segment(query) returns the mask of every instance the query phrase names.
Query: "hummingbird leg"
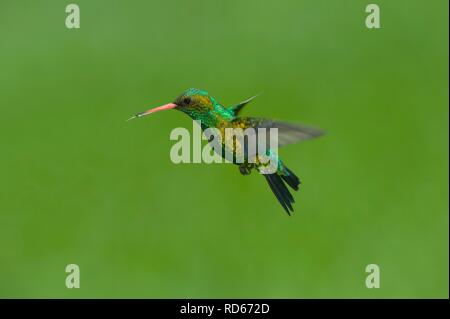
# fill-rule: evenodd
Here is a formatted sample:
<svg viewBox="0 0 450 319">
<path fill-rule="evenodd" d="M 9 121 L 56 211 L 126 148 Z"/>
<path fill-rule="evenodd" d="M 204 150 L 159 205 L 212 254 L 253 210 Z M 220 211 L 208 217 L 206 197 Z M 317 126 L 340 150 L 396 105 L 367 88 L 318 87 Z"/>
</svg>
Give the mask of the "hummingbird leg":
<svg viewBox="0 0 450 319">
<path fill-rule="evenodd" d="M 249 175 L 251 172 L 252 166 L 248 164 L 241 164 L 240 166 L 239 164 L 239 169 L 241 174 L 244 175 Z"/>
</svg>

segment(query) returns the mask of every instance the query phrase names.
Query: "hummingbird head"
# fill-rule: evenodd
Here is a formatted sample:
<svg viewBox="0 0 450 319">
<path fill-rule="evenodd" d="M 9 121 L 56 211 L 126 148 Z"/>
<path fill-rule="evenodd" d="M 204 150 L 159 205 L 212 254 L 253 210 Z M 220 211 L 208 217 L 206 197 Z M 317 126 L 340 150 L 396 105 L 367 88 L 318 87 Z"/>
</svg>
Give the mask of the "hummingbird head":
<svg viewBox="0 0 450 319">
<path fill-rule="evenodd" d="M 180 96 L 178 96 L 174 102 L 177 106 L 176 108 L 194 118 L 201 115 L 206 113 L 214 109 L 216 102 L 214 98 L 209 95 L 207 91 L 191 88 L 182 93 Z"/>
<path fill-rule="evenodd" d="M 209 95 L 207 91 L 192 88 L 187 90 L 177 97 L 174 102 L 153 108 L 144 112 L 139 113 L 130 118 L 129 120 L 145 116 L 156 112 L 165 110 L 174 109 L 181 111 L 185 113 L 195 120 L 199 119 L 213 109 L 217 103 L 215 99 Z"/>
</svg>

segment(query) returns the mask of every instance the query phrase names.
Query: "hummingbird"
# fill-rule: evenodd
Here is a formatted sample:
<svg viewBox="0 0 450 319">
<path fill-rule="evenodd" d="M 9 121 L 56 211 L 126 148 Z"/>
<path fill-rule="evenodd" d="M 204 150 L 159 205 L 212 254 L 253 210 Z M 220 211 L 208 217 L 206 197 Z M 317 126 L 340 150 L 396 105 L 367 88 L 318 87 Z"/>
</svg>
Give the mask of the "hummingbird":
<svg viewBox="0 0 450 319">
<path fill-rule="evenodd" d="M 127 120 L 139 118 L 164 110 L 177 110 L 186 114 L 195 121 L 200 122 L 203 133 L 208 129 L 214 128 L 223 133 L 226 128 L 239 128 L 243 129 L 254 128 L 254 132 L 259 132 L 261 128 L 266 129 L 277 128 L 278 147 L 318 137 L 323 134 L 323 131 L 312 127 L 257 117 L 238 116 L 244 107 L 257 96 L 253 96 L 235 105 L 226 107 L 221 104 L 205 90 L 190 88 L 177 97 L 174 101 L 136 114 Z M 301 183 L 299 178 L 288 168 L 280 158 L 275 156 L 276 166 L 274 171 L 262 174 L 265 178 L 271 190 L 285 211 L 289 216 L 293 210 L 294 199 L 287 186 L 298 192 Z M 250 155 L 248 146 L 239 144 L 238 140 L 234 139 L 232 143 L 222 140 L 223 149 L 234 153 L 233 160 L 239 152 L 243 157 L 244 161 L 232 161 L 239 166 L 239 170 L 242 175 L 249 175 L 253 169 L 263 172 L 264 163 L 258 160 L 250 161 Z M 273 150 L 269 148 L 266 152 L 267 157 L 273 155 Z M 225 158 L 225 150 L 219 154 Z M 208 143 L 212 143 L 211 138 Z"/>
</svg>

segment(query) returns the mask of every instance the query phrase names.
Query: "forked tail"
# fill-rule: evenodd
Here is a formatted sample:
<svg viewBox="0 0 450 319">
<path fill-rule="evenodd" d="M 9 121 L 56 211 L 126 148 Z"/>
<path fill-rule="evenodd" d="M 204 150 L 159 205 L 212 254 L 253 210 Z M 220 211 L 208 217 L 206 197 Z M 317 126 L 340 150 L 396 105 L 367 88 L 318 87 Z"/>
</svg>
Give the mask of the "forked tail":
<svg viewBox="0 0 450 319">
<path fill-rule="evenodd" d="M 297 191 L 299 188 L 300 181 L 298 177 L 290 170 L 286 167 L 284 167 L 285 172 L 281 173 L 266 174 L 264 175 L 272 191 L 275 195 L 282 206 L 289 215 L 293 210 L 292 204 L 295 202 L 293 197 L 287 187 L 285 183 L 286 183 L 293 189 Z"/>
</svg>

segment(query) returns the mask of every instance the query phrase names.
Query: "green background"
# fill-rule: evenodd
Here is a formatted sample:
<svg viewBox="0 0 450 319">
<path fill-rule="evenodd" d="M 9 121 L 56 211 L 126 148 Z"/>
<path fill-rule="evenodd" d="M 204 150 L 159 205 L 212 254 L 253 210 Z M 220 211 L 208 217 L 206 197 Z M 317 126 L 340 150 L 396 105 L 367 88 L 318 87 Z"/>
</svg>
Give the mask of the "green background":
<svg viewBox="0 0 450 319">
<path fill-rule="evenodd" d="M 370 1 L 293 1 L 141 1 L 79 0 L 82 28 L 72 31 L 65 27 L 67 1 L 0 1 L 0 297 L 124 297 L 155 298 L 178 297 L 368 298 L 393 297 L 448 297 L 448 1 L 376 1 L 381 9 L 381 30 L 365 28 L 365 7 Z M 170 161 L 170 131 L 177 126 L 192 129 L 192 121 L 179 111 L 164 112 L 138 121 L 124 122 L 131 114 L 171 101 L 189 86 L 205 89 L 227 106 L 257 93 L 263 93 L 245 109 L 244 114 L 311 124 L 326 129 L 325 137 L 281 149 L 281 156 L 304 183 L 296 196 L 295 214 L 288 218 L 258 173 L 244 178 L 232 165 L 174 164 Z M 81 289 L 65 288 L 65 267 L 72 262 L 81 267 Z M 365 267 L 373 262 L 381 268 L 381 289 L 365 288 Z"/>
</svg>

